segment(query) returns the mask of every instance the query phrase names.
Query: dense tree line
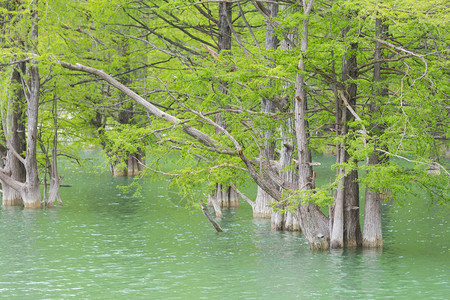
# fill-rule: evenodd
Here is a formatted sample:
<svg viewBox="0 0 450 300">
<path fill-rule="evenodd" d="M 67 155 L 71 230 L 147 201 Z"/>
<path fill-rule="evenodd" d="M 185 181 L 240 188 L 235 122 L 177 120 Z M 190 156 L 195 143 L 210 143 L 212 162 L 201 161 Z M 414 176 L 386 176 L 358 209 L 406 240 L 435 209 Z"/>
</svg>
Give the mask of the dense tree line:
<svg viewBox="0 0 450 300">
<path fill-rule="evenodd" d="M 221 207 L 238 206 L 238 196 L 252 205 L 254 217 L 270 217 L 275 230 L 301 230 L 313 249 L 368 247 L 382 247 L 381 202 L 386 199 L 402 199 L 419 187 L 443 205 L 449 198 L 449 175 L 440 159 L 447 150 L 449 77 L 447 4 L 443 1 L 343 1 L 123 1 L 22 1 L 1 1 L 2 54 L 1 69 L 2 84 L 3 167 L 0 171 L 3 191 L 3 205 L 50 206 L 54 204 L 62 178 L 57 175 L 57 156 L 75 157 L 74 145 L 99 144 L 109 156 L 112 175 L 158 174 L 169 178 L 185 196 L 213 206 L 217 216 L 221 216 Z M 313 153 L 329 151 L 336 155 L 336 176 L 328 185 L 316 186 Z M 258 185 L 257 199 L 251 200 L 239 190 L 251 180 Z M 365 187 L 364 224 L 360 225 L 360 186 Z M 176 169 L 167 170 L 164 163 L 168 156 L 179 161 Z M 51 181 L 42 201 L 39 184 L 48 177 Z"/>
</svg>

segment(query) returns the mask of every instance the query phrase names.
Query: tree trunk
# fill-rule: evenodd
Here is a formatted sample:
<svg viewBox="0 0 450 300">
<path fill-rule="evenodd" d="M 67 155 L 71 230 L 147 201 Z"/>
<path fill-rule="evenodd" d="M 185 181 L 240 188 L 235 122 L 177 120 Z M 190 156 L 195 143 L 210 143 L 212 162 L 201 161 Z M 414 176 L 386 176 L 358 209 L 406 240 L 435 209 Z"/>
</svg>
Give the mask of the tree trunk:
<svg viewBox="0 0 450 300">
<path fill-rule="evenodd" d="M 136 176 L 144 169 L 143 165 L 145 165 L 145 153 L 143 149 L 139 148 L 137 153 L 132 154 L 129 155 L 128 162 L 127 170 L 128 176 Z"/>
<path fill-rule="evenodd" d="M 308 45 L 308 38 L 309 20 L 307 17 L 312 10 L 313 0 L 309 0 L 307 4 L 305 0 L 303 2 L 305 18 L 303 21 L 303 29 L 301 41 L 301 48 L 302 56 L 299 61 L 298 66 L 299 73 L 297 73 L 296 83 L 295 104 L 295 125 L 299 162 L 299 177 L 298 186 L 300 190 L 311 190 L 314 186 L 314 178 L 311 163 L 311 153 L 309 148 L 308 135 L 308 123 L 306 119 L 307 101 L 307 96 L 305 78 L 305 66 L 304 57 L 306 53 Z M 311 203 L 305 204 L 300 203 L 296 211 L 296 214 L 299 221 L 300 227 L 308 242 L 311 249 L 325 249 L 329 248 L 329 234 L 327 217 L 323 214 L 317 206 Z"/>
<path fill-rule="evenodd" d="M 62 179 L 58 174 L 57 153 L 58 130 L 57 113 L 58 115 L 57 106 L 57 101 L 56 94 L 54 94 L 53 103 L 53 109 L 52 109 L 54 124 L 54 131 L 52 153 L 52 160 L 50 166 L 50 189 L 47 200 L 46 205 L 48 207 L 53 207 L 56 200 L 56 198 L 61 206 L 63 204 L 59 195 L 59 190 Z M 49 164 L 48 159 L 47 155 L 47 164 Z"/>
<path fill-rule="evenodd" d="M 265 192 L 259 185 L 257 189 L 257 194 L 254 207 L 253 208 L 253 216 L 261 218 L 271 218 L 272 210 L 270 203 L 274 202 L 273 198 Z M 271 142 L 274 132 L 272 130 L 264 132 L 264 138 L 266 139 L 263 150 L 260 156 L 261 160 L 269 161 L 274 159 L 275 148 L 275 144 Z M 270 20 L 266 20 L 266 27 L 265 50 L 275 50 L 278 46 L 278 39 L 275 33 L 275 26 Z M 275 112 L 275 107 L 271 99 L 263 98 L 261 100 L 261 113 L 274 114 Z M 274 3 L 267 3 L 267 9 L 270 17 L 276 17 L 278 14 L 278 4 Z"/>
<path fill-rule="evenodd" d="M 143 149 L 139 148 L 137 152 L 133 153 L 127 152 L 123 155 L 122 159 L 123 161 L 110 162 L 110 171 L 112 176 L 116 177 L 133 176 L 138 176 L 139 172 L 143 171 L 145 163 L 145 153 Z"/>
<path fill-rule="evenodd" d="M 371 248 L 382 247 L 383 243 L 382 235 L 381 214 L 381 195 L 367 188 L 366 187 L 365 196 L 364 226 L 363 231 L 363 247 L 367 248 Z M 376 164 L 380 163 L 379 158 L 377 153 L 373 153 L 369 159 L 369 164 Z"/>
<path fill-rule="evenodd" d="M 25 166 L 18 158 L 16 155 L 24 153 L 26 149 L 23 109 L 24 96 L 21 84 L 21 77 L 19 71 L 14 67 L 11 80 L 12 94 L 8 99 L 6 117 L 4 120 L 3 124 L 7 147 L 11 149 L 6 151 L 5 163 L 4 168 L 9 171 L 13 179 L 23 183 L 26 179 Z M 3 192 L 2 203 L 5 206 L 19 206 L 23 204 L 22 198 L 19 192 L 2 180 L 2 188 Z M 26 65 L 22 63 L 16 67 L 22 69 L 23 73 Z"/>
<path fill-rule="evenodd" d="M 292 118 L 287 118 L 280 130 L 282 141 L 282 147 L 280 153 L 280 157 L 279 161 L 280 165 L 280 175 L 287 183 L 298 184 L 298 177 L 295 171 L 289 168 L 293 166 L 294 144 L 294 123 Z M 296 214 L 286 209 L 281 205 L 279 205 L 277 210 L 273 212 L 271 222 L 273 230 L 300 231 L 300 226 Z M 291 32 L 287 34 L 288 39 L 283 39 L 280 44 L 280 51 L 288 51 L 293 49 L 293 45 L 289 42 L 297 36 L 296 30 L 291 30 Z M 293 112 L 292 109 L 291 101 L 289 94 L 286 94 L 281 100 L 279 104 L 279 111 L 286 113 Z M 288 89 L 289 85 L 283 88 Z M 285 100 L 288 103 L 284 103 Z"/>
<path fill-rule="evenodd" d="M 354 248 L 362 246 L 362 237 L 359 216 L 359 195 L 358 170 L 340 170 L 346 175 L 340 180 L 338 189 L 336 194 L 332 227 L 332 233 L 331 248 Z M 357 64 L 355 51 L 358 47 L 358 43 L 352 43 L 349 57 L 343 55 L 342 80 L 346 84 L 344 94 L 349 105 L 354 108 L 356 104 L 357 84 L 350 81 L 357 78 Z M 348 133 L 347 124 L 355 118 L 340 100 L 336 108 L 342 112 L 342 121 L 340 125 L 342 128 L 340 134 L 344 136 Z M 345 149 L 345 143 L 338 148 L 339 163 L 348 163 L 350 158 Z M 349 28 L 345 28 L 344 35 L 348 32 Z"/>
<path fill-rule="evenodd" d="M 130 176 L 136 176 L 144 169 L 145 159 L 145 149 L 140 147 L 134 152 L 126 151 L 119 154 L 119 159 L 116 161 L 110 161 L 110 167 L 111 175 L 115 177 Z M 117 117 L 118 123 L 126 125 L 135 123 L 133 119 L 137 114 L 136 114 L 133 102 L 126 101 L 127 96 L 121 93 L 120 92 L 119 99 L 121 109 Z M 120 76 L 120 82 L 125 85 L 129 85 L 132 81 L 130 74 L 130 65 L 128 57 L 129 53 L 128 47 L 128 43 L 126 40 L 119 43 L 118 47 L 118 51 L 125 61 L 124 65 L 122 67 L 128 72 L 124 75 Z M 94 122 L 100 126 L 103 126 L 100 115 L 99 121 Z M 118 153 L 113 153 L 113 155 L 118 155 Z M 106 142 L 102 144 L 106 146 Z"/>
<path fill-rule="evenodd" d="M 344 232 L 344 248 L 354 248 L 361 247 L 362 243 L 362 237 L 360 221 L 359 214 L 359 183 L 357 182 L 358 178 L 358 170 L 353 170 L 345 177 L 344 182 L 344 192 L 345 206 L 344 213 L 345 217 Z"/>
<path fill-rule="evenodd" d="M 365 204 L 363 236 L 363 247 L 369 248 L 382 247 L 383 243 L 382 236 L 381 211 L 381 205 L 382 195 L 366 188 L 365 195 Z M 378 38 L 385 39 L 388 29 L 387 25 L 383 24 L 382 20 L 378 18 L 376 21 L 376 27 L 377 29 L 376 34 Z M 382 83 L 381 70 L 382 62 L 374 63 L 373 82 L 377 84 Z M 381 87 L 376 86 L 374 93 L 375 97 L 384 97 L 388 95 L 387 85 L 386 83 Z M 369 159 L 369 164 L 374 165 L 382 163 L 384 159 L 376 152 L 374 152 Z M 382 45 L 380 42 L 376 42 L 375 47 L 374 60 L 378 60 L 383 58 Z M 376 100 L 375 99 L 370 106 L 371 113 L 376 113 L 380 110 Z M 379 131 L 378 134 L 382 134 L 383 128 L 377 124 L 373 126 Z"/>
<path fill-rule="evenodd" d="M 38 176 L 37 160 L 36 156 L 38 115 L 40 82 L 39 81 L 39 72 L 36 65 L 29 66 L 30 87 L 30 91 L 28 97 L 28 103 L 27 114 L 28 118 L 27 133 L 27 145 L 25 166 L 26 172 L 26 187 L 21 192 L 25 208 L 42 208 L 40 189 L 39 188 L 40 184 Z"/>
<path fill-rule="evenodd" d="M 231 50 L 231 43 L 232 33 L 229 25 L 232 21 L 232 3 L 224 2 L 219 2 L 219 16 L 218 31 L 219 29 L 218 45 L 219 53 Z M 209 195 L 208 204 L 212 205 L 216 212 L 216 216 L 222 216 L 221 208 L 239 207 L 240 203 L 236 192 L 233 188 L 222 186 L 219 182 L 216 185 L 216 190 Z M 226 122 L 220 112 L 216 116 L 216 123 L 226 129 Z M 227 82 L 220 82 L 220 89 L 223 94 L 228 94 Z"/>
<path fill-rule="evenodd" d="M 337 173 L 339 176 L 344 176 L 339 179 L 333 208 L 332 210 L 333 214 L 332 219 L 333 221 L 331 231 L 331 235 L 330 244 L 331 248 L 336 249 L 344 247 L 344 221 L 345 223 L 344 214 L 344 194 L 345 170 L 339 169 Z M 338 151 L 338 163 L 342 163 L 342 159 L 344 150 Z"/>
<path fill-rule="evenodd" d="M 219 2 L 219 18 L 218 31 L 219 29 L 218 43 L 219 53 L 225 50 L 231 50 L 232 32 L 230 26 L 228 25 L 232 23 L 232 3 L 224 1 L 225 2 Z"/>
<path fill-rule="evenodd" d="M 39 103 L 40 81 L 39 70 L 34 61 L 27 65 L 27 75 L 29 79 L 27 97 L 27 116 L 28 120 L 27 125 L 27 144 L 25 165 L 26 175 L 26 183 L 25 187 L 21 192 L 22 197 L 25 208 L 42 208 L 40 189 L 40 183 L 38 175 L 37 160 L 37 131 L 38 121 Z M 31 30 L 31 38 L 37 45 L 38 31 L 38 10 L 37 12 L 38 0 L 34 1 L 32 16 L 33 16 L 33 22 Z M 32 52 L 36 52 L 34 48 Z"/>
<path fill-rule="evenodd" d="M 287 118 L 281 129 L 282 145 L 279 162 L 280 166 L 280 174 L 283 180 L 296 185 L 298 182 L 298 177 L 295 171 L 293 169 L 292 171 L 293 163 L 294 145 L 292 137 L 293 135 L 294 137 L 293 122 L 292 118 Z M 278 205 L 277 210 L 273 211 L 271 223 L 273 230 L 300 231 L 300 226 L 296 214 L 287 209 L 282 205 Z M 281 112 L 289 112 L 291 108 L 287 108 Z"/>
</svg>

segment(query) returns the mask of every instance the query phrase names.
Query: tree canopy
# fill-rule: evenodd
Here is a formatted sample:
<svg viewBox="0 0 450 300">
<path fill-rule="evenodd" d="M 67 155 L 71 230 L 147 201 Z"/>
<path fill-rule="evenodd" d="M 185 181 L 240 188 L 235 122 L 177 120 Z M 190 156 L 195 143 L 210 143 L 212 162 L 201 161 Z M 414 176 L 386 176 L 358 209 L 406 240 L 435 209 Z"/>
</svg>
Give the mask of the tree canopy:
<svg viewBox="0 0 450 300">
<path fill-rule="evenodd" d="M 1 57 L 3 148 L 12 157 L 30 159 L 31 152 L 12 146 L 8 113 L 20 106 L 30 108 L 33 80 L 39 80 L 39 114 L 37 143 L 40 177 L 48 175 L 60 185 L 56 169 L 56 156 L 75 157 L 78 149 L 90 144 L 101 146 L 108 157 L 113 175 L 123 174 L 121 170 L 128 169 L 128 174 L 155 174 L 170 178 L 185 196 L 204 203 L 218 183 L 225 187 L 232 187 L 251 204 L 256 204 L 240 192 L 238 188 L 253 181 L 271 197 L 273 211 L 295 212 L 311 246 L 329 247 L 316 239 L 324 237 L 333 241 L 333 232 L 347 245 L 359 244 L 359 184 L 367 189 L 365 198 L 380 202 L 383 198 L 407 201 L 408 194 L 425 189 L 438 204 L 446 204 L 450 198 L 450 183 L 445 158 L 448 154 L 449 118 L 449 50 L 448 4 L 442 0 L 418 2 L 409 0 L 395 1 L 338 0 L 332 1 L 124 1 L 120 0 L 62 1 L 2 1 L 0 15 L 2 22 Z M 311 153 L 331 152 L 337 156 L 335 178 L 327 185 L 317 185 Z M 29 179 L 11 178 L 12 159 L 0 173 L 0 180 L 16 189 Z M 176 167 L 166 165 L 168 157 L 177 160 Z M 331 212 L 326 216 L 319 210 L 329 207 Z M 341 230 L 328 232 L 328 221 L 332 226 Z M 31 124 L 29 120 L 15 118 L 17 122 Z M 350 227 L 355 227 L 355 237 L 350 237 Z"/>
</svg>

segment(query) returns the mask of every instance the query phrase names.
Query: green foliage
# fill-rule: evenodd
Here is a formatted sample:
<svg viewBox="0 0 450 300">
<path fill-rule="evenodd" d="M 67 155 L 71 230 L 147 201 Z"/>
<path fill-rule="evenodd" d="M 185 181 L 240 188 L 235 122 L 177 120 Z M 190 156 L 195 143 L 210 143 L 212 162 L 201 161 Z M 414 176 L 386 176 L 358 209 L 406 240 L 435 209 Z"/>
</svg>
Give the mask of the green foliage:
<svg viewBox="0 0 450 300">
<path fill-rule="evenodd" d="M 423 168 L 404 166 L 397 160 L 371 166 L 366 161 L 375 151 L 384 150 L 393 158 L 401 156 L 427 165 L 438 161 L 441 148 L 450 146 L 435 138 L 450 136 L 448 124 L 448 67 L 448 6 L 444 0 L 416 1 L 406 0 L 396 1 L 340 0 L 330 3 L 316 2 L 309 20 L 308 51 L 300 54 L 299 36 L 305 17 L 303 10 L 297 3 L 280 7 L 279 16 L 268 20 L 256 10 L 252 2 L 240 2 L 246 20 L 233 5 L 233 43 L 231 51 L 223 51 L 217 57 L 217 2 L 199 4 L 195 1 L 128 1 L 122 0 L 68 1 L 57 0 L 48 2 L 40 2 L 39 39 L 33 59 L 39 66 L 44 85 L 41 91 L 40 124 L 40 140 L 48 150 L 54 133 L 52 98 L 58 97 L 59 148 L 62 154 L 75 154 L 88 146 L 101 145 L 111 162 L 123 162 L 127 155 L 146 148 L 148 155 L 146 175 L 168 178 L 187 198 L 198 199 L 210 194 L 216 183 L 241 185 L 248 184 L 249 175 L 240 169 L 246 167 L 238 157 L 211 151 L 197 141 L 185 135 L 181 126 L 192 126 L 213 137 L 220 151 L 236 151 L 234 143 L 201 118 L 185 109 L 189 107 L 214 121 L 219 112 L 225 121 L 227 130 L 239 144 L 250 161 L 257 162 L 264 145 L 274 142 L 280 150 L 283 142 L 280 129 L 292 115 L 299 55 L 305 58 L 308 99 L 309 145 L 313 151 L 327 152 L 335 145 L 344 142 L 352 163 L 335 166 L 368 174 L 360 180 L 370 189 L 379 192 L 390 189 L 396 199 L 420 186 L 431 192 L 440 204 L 448 201 L 448 176 L 431 177 Z M 23 46 L 28 39 L 31 24 L 29 0 L 21 8 L 0 6 L 1 17 L 10 21 L 4 23 L 0 63 L 5 64 L 28 57 L 30 52 Z M 109 86 L 89 76 L 61 69 L 55 62 L 60 59 L 101 69 L 184 123 L 177 126 L 149 116 L 126 97 Z M 354 108 L 361 121 L 348 121 L 349 134 L 335 135 L 335 98 L 350 82 L 357 85 L 357 102 Z M 337 179 L 333 183 L 313 190 L 284 195 L 287 203 L 294 205 L 306 201 L 325 206 L 332 202 L 328 191 L 336 187 Z M 375 40 L 380 38 L 375 25 L 378 18 L 388 27 L 388 37 L 383 38 L 382 55 L 388 60 L 382 64 L 382 82 L 373 82 Z M 293 43 L 290 49 L 263 50 L 267 21 L 276 24 L 275 32 L 280 41 L 288 35 Z M 343 57 L 356 56 L 358 67 L 358 77 L 342 79 Z M 7 98 L 12 65 L 7 65 L 0 72 L 2 102 Z M 283 105 L 283 112 L 261 113 L 261 98 Z M 198 11 L 199 7 L 210 15 L 209 19 Z M 176 165 L 171 165 L 168 158 L 176 160 Z M 175 176 L 163 176 L 153 170 Z"/>
</svg>

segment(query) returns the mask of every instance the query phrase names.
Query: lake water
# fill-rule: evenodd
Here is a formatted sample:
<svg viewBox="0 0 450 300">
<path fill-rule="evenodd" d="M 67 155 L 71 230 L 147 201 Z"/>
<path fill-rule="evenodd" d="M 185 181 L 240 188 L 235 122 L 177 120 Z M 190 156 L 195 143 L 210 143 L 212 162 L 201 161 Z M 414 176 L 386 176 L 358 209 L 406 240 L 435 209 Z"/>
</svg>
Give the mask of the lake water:
<svg viewBox="0 0 450 300">
<path fill-rule="evenodd" d="M 385 204 L 383 208 L 384 238 L 385 247 L 381 251 L 367 250 L 312 252 L 300 233 L 271 232 L 269 220 L 253 220 L 250 206 L 244 203 L 238 210 L 227 211 L 220 222 L 226 232 L 216 233 L 199 209 L 187 208 L 174 190 L 168 188 L 165 182 L 145 182 L 141 197 L 134 198 L 121 192 L 116 186 L 131 182 L 125 178 L 112 179 L 107 173 L 74 169 L 65 173 L 64 183 L 73 185 L 60 191 L 65 205 L 49 210 L 24 210 L 20 208 L 2 208 L 0 212 L 0 297 L 7 299 L 448 299 L 450 294 L 450 239 L 448 223 L 448 209 L 429 207 L 427 199 L 415 199 L 413 204 L 402 207 Z"/>
</svg>

